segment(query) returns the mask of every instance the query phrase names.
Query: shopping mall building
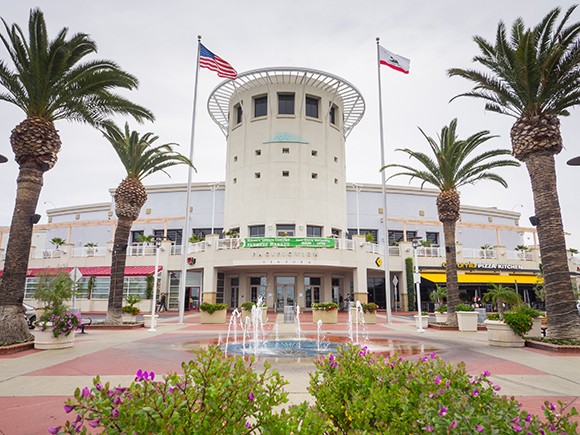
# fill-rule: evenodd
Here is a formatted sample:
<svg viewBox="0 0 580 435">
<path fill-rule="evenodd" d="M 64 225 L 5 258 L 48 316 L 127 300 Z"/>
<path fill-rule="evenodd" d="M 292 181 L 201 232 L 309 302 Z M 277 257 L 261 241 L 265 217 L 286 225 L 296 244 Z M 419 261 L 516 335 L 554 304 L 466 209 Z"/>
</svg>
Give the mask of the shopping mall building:
<svg viewBox="0 0 580 435">
<path fill-rule="evenodd" d="M 226 303 L 232 308 L 262 296 L 270 308 L 280 310 L 295 303 L 306 309 L 318 301 L 372 300 L 385 308 L 386 290 L 390 292 L 393 310 L 405 309 L 412 285 L 408 283 L 409 258 L 418 255 L 423 302 L 436 284 L 445 284 L 443 230 L 436 211 L 436 190 L 388 185 L 386 189 L 388 215 L 386 235 L 381 184 L 354 183 L 346 180 L 345 148 L 347 137 L 366 111 L 363 97 L 351 83 L 329 73 L 301 68 L 270 68 L 241 73 L 236 80 L 223 82 L 212 92 L 207 105 L 211 117 L 227 138 L 226 181 L 196 182 L 191 187 L 188 233 L 182 236 L 186 213 L 187 185 L 181 184 L 147 186 L 148 200 L 134 224 L 128 249 L 125 291 L 145 296 L 157 263 L 160 292 L 168 295 L 170 308 L 177 308 L 182 263 L 187 263 L 185 310 L 197 307 L 200 300 Z M 89 204 L 48 210 L 48 224 L 35 225 L 25 298 L 29 300 L 39 276 L 49 270 L 77 271 L 80 291 L 77 301 L 83 310 L 98 311 L 106 310 L 115 219 L 113 198 L 110 203 Z M 457 230 L 460 289 L 468 298 L 485 290 L 491 282 L 515 286 L 522 295 L 533 301 L 539 266 L 538 250 L 516 251 L 515 247 L 523 244 L 527 232 L 535 242 L 535 228 L 520 226 L 518 212 L 463 205 Z M 8 228 L 0 228 L 0 264 L 2 268 Z M 165 239 L 159 246 L 138 242 L 143 234 Z M 417 236 L 431 244 L 413 251 L 412 240 Z M 67 241 L 57 249 L 49 242 L 56 237 Z M 385 238 L 389 241 L 388 255 L 384 257 Z M 193 233 L 199 241 L 187 243 Z"/>
</svg>

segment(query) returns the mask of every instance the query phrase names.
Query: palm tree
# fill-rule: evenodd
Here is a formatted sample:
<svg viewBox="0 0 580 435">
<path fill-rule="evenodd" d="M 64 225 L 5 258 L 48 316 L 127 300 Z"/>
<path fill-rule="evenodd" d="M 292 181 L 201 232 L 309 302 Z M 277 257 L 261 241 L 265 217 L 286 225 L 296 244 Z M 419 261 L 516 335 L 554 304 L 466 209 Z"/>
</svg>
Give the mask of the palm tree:
<svg viewBox="0 0 580 435">
<path fill-rule="evenodd" d="M 431 184 L 440 191 L 436 202 L 440 221 L 443 225 L 446 255 L 446 279 L 448 311 L 448 323 L 456 324 L 455 306 L 460 303 L 457 275 L 456 246 L 456 223 L 460 216 L 460 195 L 458 189 L 462 186 L 482 180 L 489 180 L 497 182 L 507 188 L 507 184 L 504 179 L 490 170 L 500 167 L 509 166 L 520 166 L 516 161 L 503 159 L 497 160 L 496 157 L 510 154 L 509 150 L 496 149 L 473 155 L 480 145 L 495 137 L 490 135 L 488 131 L 481 131 L 472 135 L 464 140 L 459 140 L 456 133 L 457 119 L 453 119 L 448 126 L 443 127 L 437 141 L 425 134 L 423 130 L 419 129 L 429 144 L 432 153 L 432 157 L 424 153 L 408 149 L 399 149 L 421 165 L 419 169 L 407 165 L 395 164 L 386 165 L 382 170 L 390 168 L 400 168 L 405 171 L 390 176 L 389 179 L 396 176 L 405 175 L 422 180 L 421 187 L 426 183 Z"/>
<path fill-rule="evenodd" d="M 539 222 L 537 229 L 545 278 L 546 304 L 549 337 L 557 339 L 577 338 L 580 334 L 580 322 L 575 307 L 567 260 L 565 240 L 558 196 L 554 155 L 562 151 L 559 117 L 569 115 L 568 109 L 580 104 L 580 90 L 577 85 L 580 80 L 580 44 L 578 38 L 580 31 L 580 22 L 568 24 L 576 5 L 567 10 L 558 24 L 561 8 L 555 8 L 535 27 L 526 29 L 521 18 L 514 20 L 509 37 L 504 22 L 499 22 L 494 44 L 476 35 L 474 40 L 481 52 L 473 60 L 486 68 L 486 73 L 468 69 L 453 68 L 448 71 L 450 76 L 460 76 L 474 83 L 473 91 L 457 95 L 485 99 L 485 109 L 517 118 L 511 129 L 513 156 L 525 163 L 531 180 L 536 216 Z"/>
<path fill-rule="evenodd" d="M 500 284 L 496 284 L 490 283 L 491 287 L 481 298 L 482 302 L 491 301 L 497 308 L 500 319 L 504 319 L 504 308 L 503 303 L 513 306 L 523 303 L 522 302 L 521 296 L 514 290 L 508 287 L 506 287 Z"/>
<path fill-rule="evenodd" d="M 115 211 L 118 221 L 114 236 L 112 260 L 110 289 L 106 322 L 115 324 L 122 323 L 122 314 L 124 271 L 126 262 L 126 250 L 133 221 L 137 219 L 143 206 L 147 199 L 147 193 L 141 181 L 148 176 L 176 165 L 182 164 L 193 165 L 188 158 L 174 151 L 172 147 L 177 144 L 152 145 L 159 138 L 151 133 L 146 133 L 141 136 L 137 131 L 131 131 L 127 122 L 123 132 L 117 126 L 110 122 L 105 124 L 102 133 L 113 147 L 126 171 L 127 176 L 118 186 L 113 196 L 115 201 Z"/>
<path fill-rule="evenodd" d="M 43 182 L 43 174 L 54 166 L 62 144 L 54 123 L 59 120 L 80 122 L 95 126 L 100 125 L 106 118 L 116 114 L 129 114 L 139 121 L 153 118 L 152 112 L 113 92 L 119 89 L 137 89 L 138 80 L 111 61 L 97 59 L 83 60 L 97 51 L 96 44 L 88 35 L 80 33 L 68 37 L 68 28 L 61 29 L 53 40 L 49 40 L 43 13 L 38 9 L 33 9 L 29 18 L 28 39 L 17 23 L 10 26 L 3 20 L 5 35 L 0 33 L 0 37 L 14 66 L 13 71 L 4 61 L 0 61 L 0 85 L 5 89 L 0 94 L 0 101 L 12 103 L 24 111 L 26 118 L 12 130 L 10 140 L 19 168 L 16 197 L 6 254 L 3 278 L 0 288 L 0 343 L 7 344 L 31 340 L 31 335 L 21 313 L 32 234 L 33 221 Z"/>
</svg>

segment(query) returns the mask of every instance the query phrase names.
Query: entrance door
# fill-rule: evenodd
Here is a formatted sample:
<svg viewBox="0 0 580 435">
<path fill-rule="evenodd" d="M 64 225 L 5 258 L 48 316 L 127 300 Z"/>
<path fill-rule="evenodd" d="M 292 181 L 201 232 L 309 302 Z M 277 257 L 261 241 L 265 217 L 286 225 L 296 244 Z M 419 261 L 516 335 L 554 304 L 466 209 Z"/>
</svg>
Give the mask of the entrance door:
<svg viewBox="0 0 580 435">
<path fill-rule="evenodd" d="M 295 277 L 276 277 L 276 311 L 284 311 L 284 306 L 290 306 L 294 307 L 295 303 Z"/>
<path fill-rule="evenodd" d="M 238 307 L 239 299 L 239 278 L 235 277 L 237 278 L 232 278 L 230 282 L 231 295 L 230 308 L 234 309 Z"/>
</svg>

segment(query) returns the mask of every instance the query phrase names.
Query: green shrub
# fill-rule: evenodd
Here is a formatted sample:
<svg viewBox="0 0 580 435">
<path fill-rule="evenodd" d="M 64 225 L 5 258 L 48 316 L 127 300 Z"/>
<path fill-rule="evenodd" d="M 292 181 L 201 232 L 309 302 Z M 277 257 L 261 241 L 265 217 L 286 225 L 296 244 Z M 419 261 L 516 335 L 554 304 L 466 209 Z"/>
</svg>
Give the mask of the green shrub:
<svg viewBox="0 0 580 435">
<path fill-rule="evenodd" d="M 243 302 L 241 306 L 244 311 L 252 311 L 252 308 L 257 305 L 255 304 L 257 303 L 249 301 L 247 302 Z"/>
<path fill-rule="evenodd" d="M 134 305 L 141 301 L 141 298 L 139 296 L 132 294 L 134 295 L 128 295 L 125 299 L 127 303 L 128 304 L 122 307 L 122 312 L 131 315 L 135 316 L 139 314 L 140 313 L 140 309 Z"/>
<path fill-rule="evenodd" d="M 212 304 L 210 303 L 205 302 L 200 305 L 200 310 L 206 312 L 210 314 L 212 314 L 217 311 L 225 310 L 227 309 L 227 305 L 223 303 Z"/>
<path fill-rule="evenodd" d="M 512 330 L 518 335 L 523 336 L 532 329 L 533 325 L 533 318 L 528 314 L 523 312 L 515 311 L 510 311 L 505 313 L 504 314 L 504 322 L 511 327 Z"/>
<path fill-rule="evenodd" d="M 530 307 L 529 306 L 524 304 L 521 304 L 516 307 L 514 311 L 526 314 L 535 319 L 541 317 L 542 313 L 540 311 Z"/>
<path fill-rule="evenodd" d="M 442 313 L 442 314 L 447 312 L 447 305 L 442 305 L 436 309 L 435 310 L 436 312 L 441 313 Z"/>
<path fill-rule="evenodd" d="M 371 303 L 365 304 L 363 302 L 362 307 L 364 313 L 372 313 L 370 314 L 376 313 L 378 309 L 378 305 L 374 303 Z"/>
<path fill-rule="evenodd" d="M 496 321 L 501 319 L 498 313 L 491 313 L 487 315 L 487 319 Z"/>
<path fill-rule="evenodd" d="M 332 302 L 322 302 L 320 303 L 313 303 L 312 305 L 312 309 L 315 310 L 320 310 L 329 311 L 334 310 L 339 308 L 339 304 Z"/>
<path fill-rule="evenodd" d="M 455 311 L 474 311 L 474 309 L 472 306 L 465 304 L 459 304 L 455 306 Z"/>
</svg>

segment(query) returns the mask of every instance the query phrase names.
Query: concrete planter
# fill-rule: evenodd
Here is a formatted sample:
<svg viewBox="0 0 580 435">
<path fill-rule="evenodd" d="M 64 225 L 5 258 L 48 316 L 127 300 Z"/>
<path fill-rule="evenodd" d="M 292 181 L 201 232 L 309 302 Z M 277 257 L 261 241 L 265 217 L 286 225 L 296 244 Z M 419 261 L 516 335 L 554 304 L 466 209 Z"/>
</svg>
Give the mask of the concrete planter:
<svg viewBox="0 0 580 435">
<path fill-rule="evenodd" d="M 148 314 L 150 315 L 145 315 L 143 316 L 144 320 L 144 327 L 149 328 L 151 327 L 152 315 Z M 155 323 L 157 326 L 158 322 L 159 315 L 154 315 L 155 319 Z"/>
<path fill-rule="evenodd" d="M 478 323 L 478 313 L 474 311 L 458 311 L 456 312 L 459 331 L 472 332 L 476 332 Z"/>
<path fill-rule="evenodd" d="M 534 318 L 533 320 L 533 324 L 532 328 L 526 335 L 526 337 L 542 337 L 542 319 L 541 317 L 539 318 Z"/>
<path fill-rule="evenodd" d="M 420 315 L 414 315 L 414 317 L 417 328 L 419 328 L 419 324 L 424 329 L 428 328 L 428 321 L 429 317 L 428 315 L 424 315 L 418 316 Z M 421 324 L 418 323 L 421 322 Z"/>
<path fill-rule="evenodd" d="M 201 311 L 201 324 L 219 324 L 226 323 L 226 318 L 227 310 L 221 310 L 215 311 L 211 314 L 205 311 Z"/>
<path fill-rule="evenodd" d="M 53 337 L 53 330 L 52 326 L 48 326 L 43 332 L 40 328 L 35 329 L 34 332 L 35 339 L 34 342 L 34 348 L 42 350 L 49 350 L 69 348 L 74 345 L 75 335 L 75 331 L 72 331 L 68 336 L 64 335 L 60 335 L 57 337 Z"/>
<path fill-rule="evenodd" d="M 487 320 L 483 323 L 487 326 L 488 340 L 490 346 L 503 347 L 524 347 L 525 341 L 522 337 L 513 332 L 510 326 L 499 320 Z"/>
<path fill-rule="evenodd" d="M 365 325 L 366 324 L 376 324 L 376 311 L 375 313 L 371 313 L 367 312 L 368 313 L 363 313 L 363 317 Z M 350 308 L 351 320 L 352 318 L 353 324 L 356 320 L 356 316 L 357 314 L 355 308 Z M 359 323 L 362 323 L 362 319 L 359 319 Z"/>
<path fill-rule="evenodd" d="M 268 308 L 266 307 L 262 307 L 260 308 L 262 311 L 261 317 L 262 319 L 262 323 L 266 323 L 267 321 L 267 312 Z M 242 310 L 242 316 L 245 323 L 245 318 L 247 317 L 251 318 L 252 316 L 252 311 L 250 310 Z"/>
<path fill-rule="evenodd" d="M 313 312 L 313 323 L 317 323 L 321 319 L 323 324 L 336 324 L 338 321 L 338 309 L 329 310 L 329 311 L 325 310 L 321 310 L 313 309 L 312 314 Z"/>
<path fill-rule="evenodd" d="M 435 315 L 435 322 L 438 323 L 446 323 L 447 321 L 447 312 L 442 313 L 436 312 Z"/>
<path fill-rule="evenodd" d="M 134 323 L 137 321 L 137 317 L 138 316 L 134 315 L 123 313 L 122 315 L 122 319 L 123 323 Z"/>
</svg>

